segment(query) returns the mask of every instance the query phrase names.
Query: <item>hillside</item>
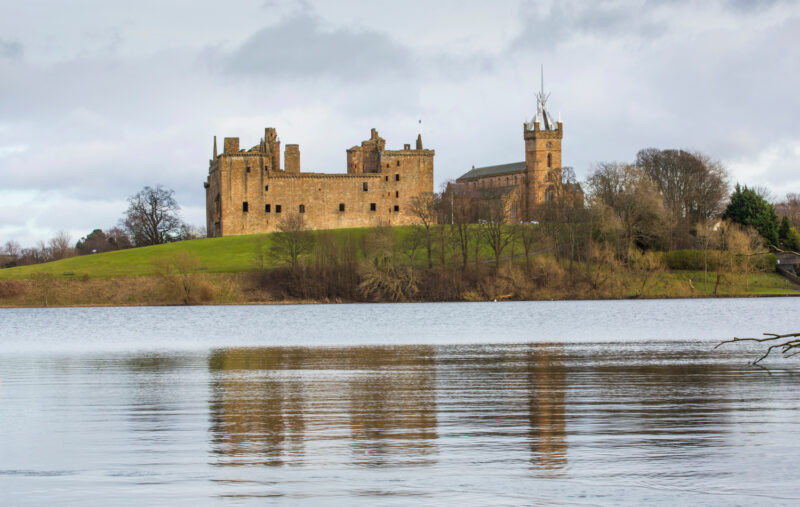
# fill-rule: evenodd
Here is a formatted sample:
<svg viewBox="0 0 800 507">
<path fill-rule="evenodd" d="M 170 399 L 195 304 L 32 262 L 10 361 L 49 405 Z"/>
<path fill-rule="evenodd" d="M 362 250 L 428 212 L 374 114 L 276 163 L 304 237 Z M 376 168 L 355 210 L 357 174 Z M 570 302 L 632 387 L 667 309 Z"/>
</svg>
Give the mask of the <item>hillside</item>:
<svg viewBox="0 0 800 507">
<path fill-rule="evenodd" d="M 102 278 L 126 276 L 145 276 L 155 274 L 153 260 L 162 257 L 166 257 L 182 250 L 187 251 L 199 259 L 202 270 L 212 273 L 237 272 L 249 271 L 254 267 L 256 247 L 259 243 L 265 246 L 269 245 L 269 234 L 258 235 L 238 236 L 215 238 L 206 238 L 152 246 L 88 255 L 72 257 L 48 263 L 4 269 L 0 270 L 0 279 L 25 279 L 36 273 L 50 273 L 58 277 L 77 277 L 85 275 L 95 278 Z"/>
</svg>

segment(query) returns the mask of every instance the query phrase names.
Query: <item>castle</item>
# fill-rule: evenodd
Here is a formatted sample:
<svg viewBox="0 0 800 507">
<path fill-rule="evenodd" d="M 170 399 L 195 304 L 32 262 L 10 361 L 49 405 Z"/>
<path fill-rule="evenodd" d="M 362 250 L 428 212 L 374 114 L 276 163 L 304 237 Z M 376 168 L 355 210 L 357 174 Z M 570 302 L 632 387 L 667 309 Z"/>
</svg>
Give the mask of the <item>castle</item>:
<svg viewBox="0 0 800 507">
<path fill-rule="evenodd" d="M 525 161 L 475 168 L 475 167 L 455 180 L 460 184 L 483 195 L 502 194 L 509 202 L 509 221 L 528 221 L 539 218 L 539 211 L 542 205 L 552 201 L 559 197 L 567 197 L 577 204 L 583 205 L 583 192 L 576 183 L 566 183 L 562 181 L 562 151 L 563 125 L 561 121 L 554 122 L 545 105 L 550 94 L 545 94 L 542 80 L 542 89 L 537 95 L 537 111 L 531 121 L 523 123 L 523 137 L 525 145 Z"/>
<path fill-rule="evenodd" d="M 369 139 L 347 150 L 347 174 L 303 173 L 300 169 L 300 150 L 297 144 L 285 144 L 284 168 L 281 168 L 280 141 L 274 128 L 266 128 L 260 143 L 247 151 L 239 148 L 239 138 L 224 138 L 223 153 L 217 154 L 217 142 L 214 136 L 213 158 L 209 161 L 209 173 L 204 185 L 206 192 L 207 234 L 212 237 L 272 232 L 276 231 L 281 218 L 293 213 L 302 214 L 305 227 L 309 229 L 325 229 L 375 226 L 380 224 L 407 225 L 415 222 L 410 203 L 414 195 L 433 192 L 433 159 L 436 151 L 423 148 L 421 134 L 417 137 L 415 149 L 406 143 L 402 150 L 385 150 L 385 140 L 373 128 Z"/>
</svg>

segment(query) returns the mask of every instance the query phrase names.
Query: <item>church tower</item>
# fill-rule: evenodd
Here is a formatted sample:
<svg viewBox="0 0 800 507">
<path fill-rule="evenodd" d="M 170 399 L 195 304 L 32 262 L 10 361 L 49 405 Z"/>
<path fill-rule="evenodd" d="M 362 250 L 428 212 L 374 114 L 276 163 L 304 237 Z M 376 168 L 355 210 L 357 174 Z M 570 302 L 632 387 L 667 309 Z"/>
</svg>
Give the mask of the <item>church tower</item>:
<svg viewBox="0 0 800 507">
<path fill-rule="evenodd" d="M 553 199 L 561 183 L 561 146 L 563 135 L 563 126 L 561 121 L 554 122 L 547 109 L 547 104 L 550 94 L 544 92 L 543 75 L 542 71 L 541 89 L 537 95 L 537 110 L 530 122 L 525 122 L 523 126 L 523 133 L 525 144 L 525 167 L 524 190 L 522 198 L 522 204 L 525 220 L 531 220 L 536 218 L 536 208 L 540 205 Z"/>
</svg>

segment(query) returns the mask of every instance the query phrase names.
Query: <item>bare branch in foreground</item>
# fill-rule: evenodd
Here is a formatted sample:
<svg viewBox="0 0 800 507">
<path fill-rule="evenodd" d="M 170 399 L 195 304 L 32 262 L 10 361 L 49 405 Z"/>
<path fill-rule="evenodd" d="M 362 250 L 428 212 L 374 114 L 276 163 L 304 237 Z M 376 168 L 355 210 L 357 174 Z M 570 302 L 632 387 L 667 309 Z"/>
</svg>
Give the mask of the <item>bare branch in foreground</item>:
<svg viewBox="0 0 800 507">
<path fill-rule="evenodd" d="M 785 340 L 771 345 L 770 345 L 762 356 L 751 363 L 757 366 L 760 361 L 765 359 L 775 350 L 779 350 L 785 359 L 794 355 L 800 353 L 800 350 L 793 350 L 800 348 L 800 333 L 781 334 L 769 333 L 764 333 L 765 338 L 742 338 L 734 337 L 733 339 L 720 342 L 713 348 L 715 349 L 726 343 L 730 343 L 748 341 L 756 342 L 760 343 L 779 340 Z"/>
</svg>

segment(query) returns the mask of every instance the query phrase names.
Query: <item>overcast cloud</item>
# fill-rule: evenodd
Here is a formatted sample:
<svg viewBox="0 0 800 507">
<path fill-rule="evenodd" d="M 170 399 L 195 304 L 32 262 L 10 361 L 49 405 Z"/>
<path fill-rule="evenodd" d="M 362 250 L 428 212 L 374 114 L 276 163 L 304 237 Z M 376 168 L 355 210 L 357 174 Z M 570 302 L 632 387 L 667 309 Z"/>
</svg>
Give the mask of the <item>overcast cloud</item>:
<svg viewBox="0 0 800 507">
<path fill-rule="evenodd" d="M 12 238 L 27 246 L 65 229 L 76 239 L 97 227 L 113 227 L 125 207 L 125 198 L 146 185 L 162 184 L 175 190 L 187 221 L 204 226 L 204 190 L 213 137 L 240 136 L 244 147 L 255 145 L 266 126 L 276 127 L 283 141 L 301 144 L 303 171 L 345 172 L 345 149 L 365 139 L 374 126 L 393 148 L 414 141 L 421 118 L 425 146 L 436 149 L 435 178 L 437 186 L 475 166 L 523 160 L 522 123 L 534 113 L 540 63 L 545 67 L 545 86 L 551 93 L 551 113 L 562 114 L 565 128 L 564 161 L 583 179 L 598 161 L 631 161 L 642 147 L 698 149 L 723 162 L 736 182 L 768 186 L 777 195 L 800 190 L 800 132 L 798 125 L 800 78 L 800 5 L 793 1 L 640 1 L 474 2 L 461 1 L 413 2 L 234 1 L 223 4 L 193 0 L 162 2 L 147 0 L 128 5 L 86 0 L 66 6 L 63 2 L 17 2 L 4 7 L 0 33 L 0 244 Z"/>
</svg>

